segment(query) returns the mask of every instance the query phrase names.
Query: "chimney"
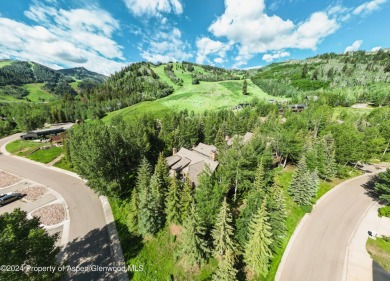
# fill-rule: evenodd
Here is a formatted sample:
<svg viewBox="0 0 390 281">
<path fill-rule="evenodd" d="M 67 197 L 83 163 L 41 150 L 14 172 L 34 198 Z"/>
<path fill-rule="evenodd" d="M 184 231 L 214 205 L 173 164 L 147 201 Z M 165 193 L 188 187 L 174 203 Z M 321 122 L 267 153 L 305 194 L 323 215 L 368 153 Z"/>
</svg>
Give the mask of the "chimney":
<svg viewBox="0 0 390 281">
<path fill-rule="evenodd" d="M 174 147 L 172 150 L 172 155 L 175 155 L 177 152 L 177 148 Z"/>
<path fill-rule="evenodd" d="M 215 150 L 212 150 L 210 153 L 210 158 L 212 161 L 216 161 L 217 159 L 217 154 Z"/>
</svg>

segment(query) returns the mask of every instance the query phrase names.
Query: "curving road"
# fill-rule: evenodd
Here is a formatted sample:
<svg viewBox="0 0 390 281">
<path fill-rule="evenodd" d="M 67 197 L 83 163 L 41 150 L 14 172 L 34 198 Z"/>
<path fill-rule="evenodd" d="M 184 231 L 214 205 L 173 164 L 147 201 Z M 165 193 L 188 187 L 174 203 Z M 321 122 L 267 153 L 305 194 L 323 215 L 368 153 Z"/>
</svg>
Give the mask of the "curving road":
<svg viewBox="0 0 390 281">
<path fill-rule="evenodd" d="M 285 263 L 280 265 L 280 278 L 277 280 L 286 281 L 339 281 L 344 279 L 344 265 L 347 247 L 356 227 L 368 208 L 372 205 L 373 199 L 366 195 L 363 185 L 369 181 L 372 174 L 366 174 L 366 175 L 355 178 L 340 185 L 339 187 L 328 194 L 319 202 L 303 224 L 292 245 L 290 251 L 285 253 Z"/>
<path fill-rule="evenodd" d="M 70 218 L 69 237 L 69 243 L 65 246 L 64 253 L 67 257 L 69 261 L 69 265 L 76 266 L 86 266 L 90 265 L 107 266 L 111 265 L 110 241 L 107 232 L 105 219 L 101 203 L 97 195 L 81 180 L 69 175 L 26 161 L 17 157 L 2 154 L 0 157 L 0 169 L 10 172 L 18 176 L 29 179 L 47 186 L 53 189 L 62 195 L 68 205 Z M 108 274 L 99 272 L 88 273 L 71 272 L 71 280 L 109 280 Z M 12 140 L 18 139 L 21 134 L 17 134 L 1 139 L 0 140 L 0 147 Z"/>
</svg>

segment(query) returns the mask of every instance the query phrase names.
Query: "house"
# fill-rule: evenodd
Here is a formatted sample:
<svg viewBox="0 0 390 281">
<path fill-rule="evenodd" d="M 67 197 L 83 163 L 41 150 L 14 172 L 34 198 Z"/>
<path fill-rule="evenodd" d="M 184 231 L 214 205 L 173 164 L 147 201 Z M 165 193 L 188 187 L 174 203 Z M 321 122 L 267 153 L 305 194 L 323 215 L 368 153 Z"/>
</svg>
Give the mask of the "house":
<svg viewBox="0 0 390 281">
<path fill-rule="evenodd" d="M 305 105 L 301 104 L 292 104 L 294 105 L 290 105 L 289 108 L 294 112 L 299 112 L 303 111 L 306 107 Z"/>
<path fill-rule="evenodd" d="M 178 176 L 184 178 L 188 177 L 192 183 L 196 186 L 199 184 L 198 177 L 204 170 L 205 172 L 207 166 L 212 173 L 216 170 L 219 164 L 217 160 L 217 148 L 213 145 L 209 145 L 201 143 L 191 149 L 181 148 L 178 152 L 176 148 L 173 149 L 173 155 L 166 158 L 166 162 L 170 169 L 170 176 Z"/>
<path fill-rule="evenodd" d="M 252 138 L 253 137 L 253 133 L 249 132 L 245 132 L 247 133 L 243 136 L 235 135 L 231 138 L 228 136 L 225 137 L 228 147 L 229 146 L 233 145 L 234 140 L 237 138 L 239 139 L 240 144 L 244 145 L 245 144 L 249 142 Z"/>
<path fill-rule="evenodd" d="M 55 135 L 50 137 L 49 141 L 52 145 L 61 146 L 63 145 L 65 139 L 67 138 L 67 134 L 65 133 L 57 135 Z"/>
<path fill-rule="evenodd" d="M 23 140 L 32 140 L 40 138 L 44 138 L 51 135 L 56 135 L 60 133 L 65 132 L 65 129 L 62 127 L 58 128 L 42 129 L 38 130 L 30 131 L 25 134 L 20 136 Z"/>
<path fill-rule="evenodd" d="M 246 107 L 250 107 L 250 104 L 248 103 L 242 103 L 240 104 L 239 104 L 233 107 L 232 109 L 233 111 L 237 111 L 242 109 Z"/>
</svg>

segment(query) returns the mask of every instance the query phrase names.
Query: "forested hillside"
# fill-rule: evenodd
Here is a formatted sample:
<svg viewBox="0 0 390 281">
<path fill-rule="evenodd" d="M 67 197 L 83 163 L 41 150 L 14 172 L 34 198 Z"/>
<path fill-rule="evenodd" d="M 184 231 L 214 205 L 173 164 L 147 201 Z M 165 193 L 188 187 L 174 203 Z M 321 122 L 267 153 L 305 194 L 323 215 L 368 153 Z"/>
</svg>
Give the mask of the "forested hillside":
<svg viewBox="0 0 390 281">
<path fill-rule="evenodd" d="M 272 64 L 256 71 L 251 71 L 252 77 L 252 81 L 266 92 L 273 95 L 278 96 L 292 97 L 297 99 L 301 99 L 308 95 L 321 95 L 326 97 L 333 106 L 350 106 L 358 102 L 369 102 L 379 105 L 390 104 L 390 49 L 368 52 L 360 51 L 343 54 L 335 54 L 333 53 L 320 55 L 301 61 L 291 61 L 283 63 Z"/>
<path fill-rule="evenodd" d="M 105 76 L 91 72 L 83 68 L 79 68 L 66 70 L 55 70 L 34 62 L 16 61 L 1 61 L 0 66 L 0 98 L 4 100 L 11 101 L 25 100 L 28 101 L 47 101 L 54 100 L 56 97 L 69 95 L 73 96 L 84 89 L 86 84 L 96 86 L 104 81 Z M 77 84 L 75 88 L 72 83 Z"/>
</svg>

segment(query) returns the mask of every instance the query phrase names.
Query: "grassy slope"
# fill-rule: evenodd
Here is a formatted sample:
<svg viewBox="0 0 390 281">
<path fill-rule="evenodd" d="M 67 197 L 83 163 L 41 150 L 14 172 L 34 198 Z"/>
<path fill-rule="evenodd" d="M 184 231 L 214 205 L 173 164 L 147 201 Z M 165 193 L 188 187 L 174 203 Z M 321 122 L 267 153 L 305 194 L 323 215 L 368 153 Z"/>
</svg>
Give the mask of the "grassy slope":
<svg viewBox="0 0 390 281">
<path fill-rule="evenodd" d="M 370 238 L 368 239 L 366 244 L 366 248 L 370 255 L 373 259 L 375 261 L 383 267 L 386 271 L 390 272 L 390 242 L 385 241 L 384 239 L 380 238 L 377 237 L 375 240 Z"/>
<path fill-rule="evenodd" d="M 42 149 L 37 151 L 33 153 L 26 158 L 28 158 L 35 161 L 47 164 L 48 163 L 52 161 L 58 157 L 63 153 L 63 148 L 61 147 L 52 147 L 48 149 Z"/>
<path fill-rule="evenodd" d="M 4 61 L 0 61 L 0 68 L 8 65 L 10 65 L 15 61 L 10 60 L 6 60 Z"/>
<path fill-rule="evenodd" d="M 44 83 L 34 83 L 30 84 L 26 84 L 22 86 L 24 88 L 29 91 L 30 94 L 26 97 L 30 100 L 34 102 L 47 101 L 51 101 L 56 99 L 55 96 L 43 90 L 42 89 L 42 85 L 43 87 Z"/>
<path fill-rule="evenodd" d="M 164 65 L 153 68 L 162 81 L 166 81 L 167 83 L 175 88 L 175 92 L 169 96 L 155 101 L 149 101 L 140 103 L 133 106 L 110 113 L 103 120 L 109 122 L 115 115 L 122 115 L 125 120 L 130 120 L 136 116 L 141 115 L 146 113 L 151 114 L 157 117 L 164 113 L 172 111 L 180 111 L 186 109 L 195 113 L 202 112 L 206 110 L 216 110 L 230 108 L 240 103 L 250 102 L 255 97 L 266 100 L 271 99 L 278 99 L 277 97 L 271 96 L 265 93 L 248 79 L 248 96 L 242 95 L 242 88 L 243 80 L 237 81 L 238 80 L 215 82 L 202 82 L 198 85 L 192 85 L 192 78 L 190 72 L 174 69 L 176 75 L 184 81 L 182 88 L 174 84 L 165 74 L 163 69 Z"/>
<path fill-rule="evenodd" d="M 44 143 L 29 141 L 17 140 L 7 144 L 6 149 L 9 152 L 18 156 L 26 157 L 32 160 L 43 163 L 48 163 L 55 159 L 63 153 L 63 147 L 52 147 L 48 149 L 43 150 L 39 150 L 29 155 L 28 154 L 36 148 L 39 147 L 48 145 L 48 143 Z"/>
</svg>

